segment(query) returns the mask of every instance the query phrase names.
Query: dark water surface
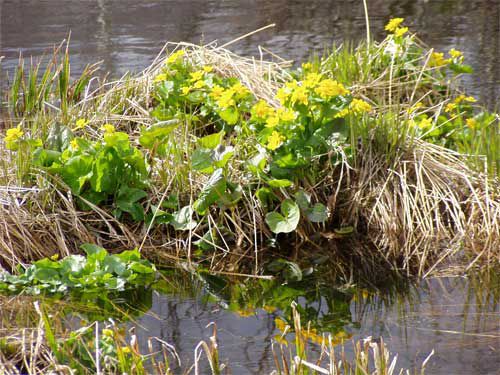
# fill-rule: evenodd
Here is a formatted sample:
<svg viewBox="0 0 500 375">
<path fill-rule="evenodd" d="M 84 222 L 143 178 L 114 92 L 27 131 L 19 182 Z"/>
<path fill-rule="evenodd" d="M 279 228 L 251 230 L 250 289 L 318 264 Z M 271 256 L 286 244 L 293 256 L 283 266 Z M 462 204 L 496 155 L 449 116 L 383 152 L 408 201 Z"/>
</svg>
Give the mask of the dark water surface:
<svg viewBox="0 0 500 375">
<path fill-rule="evenodd" d="M 136 71 L 145 68 L 166 41 L 207 42 L 217 40 L 221 43 L 274 22 L 277 27 L 262 32 L 233 45 L 232 49 L 243 54 L 258 55 L 257 45 L 261 45 L 286 58 L 299 59 L 306 57 L 313 51 L 343 40 L 358 40 L 365 37 L 365 23 L 362 0 L 166 0 L 162 1 L 130 0 L 0 0 L 0 56 L 4 56 L 0 77 L 13 70 L 20 51 L 26 56 L 41 56 L 71 33 L 74 73 L 80 72 L 84 65 L 100 60 L 104 62 L 103 69 L 115 76 L 130 70 Z M 497 103 L 500 93 L 500 0 L 368 0 L 372 34 L 379 40 L 384 36 L 383 26 L 391 16 L 405 17 L 412 30 L 417 31 L 422 39 L 437 50 L 446 51 L 453 47 L 464 51 L 467 62 L 475 68 L 476 74 L 465 82 L 470 92 L 492 106 Z"/>
<path fill-rule="evenodd" d="M 77 74 L 86 64 L 103 60 L 102 70 L 117 76 L 127 71 L 139 71 L 149 64 L 166 41 L 189 41 L 194 42 L 218 40 L 222 44 L 238 36 L 271 23 L 277 26 L 232 45 L 233 51 L 248 55 L 258 55 L 257 45 L 261 45 L 288 59 L 301 59 L 335 42 L 363 39 L 366 34 L 362 0 L 228 0 L 222 1 L 200 0 L 174 0 L 156 1 L 134 0 L 0 0 L 0 56 L 4 57 L 0 67 L 0 88 L 7 84 L 5 76 L 13 71 L 20 51 L 25 56 L 39 58 L 71 33 L 72 65 L 73 73 Z M 428 367 L 427 374 L 500 374 L 500 315 L 498 285 L 492 287 L 496 294 L 489 294 L 488 289 L 461 278 L 431 279 L 403 296 L 395 295 L 388 299 L 378 296 L 365 300 L 340 300 L 325 310 L 320 300 L 312 305 L 329 324 L 330 329 L 343 330 L 354 338 L 370 336 L 384 337 L 391 351 L 399 353 L 398 365 L 411 366 L 422 361 L 433 348 L 436 352 Z M 224 309 L 224 299 L 214 300 L 204 291 L 190 295 L 164 294 L 153 292 L 150 312 L 137 319 L 139 337 L 159 336 L 176 347 L 183 359 L 192 361 L 194 348 L 202 338 L 209 338 L 211 328 L 205 328 L 209 322 L 217 322 L 222 360 L 230 363 L 233 374 L 268 374 L 272 369 L 271 338 L 278 334 L 274 322 L 280 311 L 268 312 L 260 307 Z M 372 33 L 378 40 L 384 37 L 383 26 L 391 16 L 405 17 L 412 30 L 417 31 L 422 39 L 437 50 L 446 51 L 453 47 L 464 51 L 467 61 L 477 72 L 463 81 L 469 92 L 493 107 L 500 99 L 500 0 L 368 0 Z"/>
</svg>

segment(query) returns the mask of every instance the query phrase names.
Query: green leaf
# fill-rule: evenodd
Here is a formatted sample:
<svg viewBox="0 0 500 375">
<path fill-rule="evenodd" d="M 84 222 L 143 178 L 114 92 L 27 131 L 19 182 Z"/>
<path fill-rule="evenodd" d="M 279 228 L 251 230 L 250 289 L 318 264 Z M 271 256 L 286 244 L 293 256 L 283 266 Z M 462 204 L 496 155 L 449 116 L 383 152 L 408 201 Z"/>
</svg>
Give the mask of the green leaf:
<svg viewBox="0 0 500 375">
<path fill-rule="evenodd" d="M 214 161 L 214 164 L 216 168 L 223 168 L 234 154 L 234 147 L 230 146 L 219 145 L 214 151 L 213 157 Z"/>
<path fill-rule="evenodd" d="M 130 214 L 135 221 L 142 221 L 144 218 L 144 210 L 141 204 L 136 202 L 146 197 L 147 197 L 147 193 L 141 189 L 133 188 L 123 185 L 120 189 L 116 200 L 116 204 L 119 209 Z"/>
<path fill-rule="evenodd" d="M 311 198 L 310 194 L 309 194 L 302 190 L 298 190 L 294 195 L 296 203 L 297 203 L 301 210 L 305 211 L 309 209 L 310 208 Z"/>
<path fill-rule="evenodd" d="M 192 164 L 192 169 L 205 173 L 212 173 L 214 169 L 213 165 L 214 161 L 212 157 L 213 151 L 205 149 L 196 149 L 193 153 L 191 158 Z"/>
<path fill-rule="evenodd" d="M 218 145 L 222 143 L 222 140 L 226 132 L 222 131 L 220 132 L 208 135 L 198 139 L 197 142 L 200 147 L 207 149 L 215 149 Z"/>
<path fill-rule="evenodd" d="M 354 229 L 355 228 L 351 226 L 347 226 L 345 227 L 334 229 L 334 232 L 340 235 L 348 235 L 353 233 Z"/>
<path fill-rule="evenodd" d="M 458 64 L 452 63 L 448 65 L 449 67 L 454 73 L 459 74 L 464 73 L 468 74 L 472 74 L 474 71 L 472 67 L 468 65 L 464 64 Z"/>
<path fill-rule="evenodd" d="M 327 221 L 329 216 L 329 214 L 328 210 L 326 206 L 320 203 L 316 203 L 313 207 L 308 209 L 306 212 L 307 217 L 311 222 L 318 223 L 322 223 Z"/>
<path fill-rule="evenodd" d="M 61 157 L 61 152 L 52 150 L 48 150 L 40 148 L 37 148 L 33 154 L 33 163 L 38 166 L 47 167 L 51 166 L 55 161 L 59 162 Z"/>
<path fill-rule="evenodd" d="M 200 193 L 197 200 L 194 202 L 193 207 L 196 212 L 201 215 L 204 215 L 209 207 L 220 200 L 225 196 L 227 184 L 224 176 L 223 175 L 223 169 L 217 169 L 212 175 Z"/>
<path fill-rule="evenodd" d="M 178 211 L 173 214 L 173 219 L 170 223 L 174 228 L 176 230 L 190 230 L 194 229 L 197 225 L 196 221 L 192 220 L 192 216 L 194 212 L 192 206 L 185 206 Z"/>
<path fill-rule="evenodd" d="M 194 242 L 194 243 L 199 249 L 207 251 L 209 250 L 213 250 L 215 248 L 216 242 L 217 237 L 215 233 L 215 229 L 210 230 L 205 233 L 200 239 Z"/>
<path fill-rule="evenodd" d="M 177 119 L 168 120 L 159 122 L 153 125 L 148 128 L 142 129 L 141 134 L 139 138 L 139 143 L 144 147 L 148 149 L 152 149 L 157 144 L 165 141 L 169 134 L 180 125 L 180 121 Z"/>
<path fill-rule="evenodd" d="M 290 233 L 296 229 L 300 219 L 300 210 L 296 203 L 290 199 L 287 199 L 282 202 L 280 209 L 282 214 L 276 212 L 272 212 L 267 214 L 265 220 L 272 232 L 277 233 Z"/>
<path fill-rule="evenodd" d="M 61 151 L 69 147 L 70 142 L 74 137 L 73 133 L 69 127 L 56 123 L 50 129 L 46 141 L 47 148 L 50 150 Z"/>
<path fill-rule="evenodd" d="M 285 179 L 270 179 L 272 180 L 268 180 L 267 183 L 268 185 L 274 188 L 282 188 L 289 187 L 293 185 L 293 182 L 289 180 Z"/>
<path fill-rule="evenodd" d="M 220 117 L 230 125 L 233 125 L 237 123 L 239 118 L 239 113 L 237 109 L 233 107 L 230 107 L 218 112 Z"/>
</svg>

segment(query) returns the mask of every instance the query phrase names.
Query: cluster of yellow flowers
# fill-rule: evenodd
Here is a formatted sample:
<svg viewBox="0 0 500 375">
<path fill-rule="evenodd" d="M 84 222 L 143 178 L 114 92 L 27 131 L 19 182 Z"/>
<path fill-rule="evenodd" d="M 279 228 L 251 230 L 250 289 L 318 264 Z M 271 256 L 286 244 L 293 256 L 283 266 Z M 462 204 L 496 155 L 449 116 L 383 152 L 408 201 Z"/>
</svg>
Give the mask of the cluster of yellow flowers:
<svg viewBox="0 0 500 375">
<path fill-rule="evenodd" d="M 433 52 L 430 57 L 429 62 L 429 66 L 432 67 L 439 67 L 453 63 L 451 62 L 462 63 L 464 58 L 464 57 L 462 52 L 453 48 L 448 52 L 450 57 L 450 58 L 445 59 L 444 57 L 444 53 L 442 52 Z"/>
<path fill-rule="evenodd" d="M 24 134 L 25 133 L 21 130 L 21 126 L 20 123 L 17 127 L 13 128 L 7 130 L 6 135 L 4 139 L 7 149 L 14 150 L 18 149 L 17 148 L 17 143 Z"/>
<path fill-rule="evenodd" d="M 393 18 L 386 24 L 385 29 L 385 30 L 390 32 L 394 34 L 397 38 L 401 37 L 409 31 L 408 27 L 401 26 L 401 25 L 404 21 L 404 19 L 402 18 Z"/>
<path fill-rule="evenodd" d="M 314 72 L 310 72 L 305 77 L 303 81 L 299 83 L 295 80 L 289 82 L 283 87 L 278 90 L 275 98 L 283 105 L 289 100 L 291 105 L 293 105 L 297 103 L 307 105 L 309 102 L 309 93 L 315 93 L 322 99 L 327 100 L 335 96 L 349 94 L 349 91 L 345 88 L 343 84 L 329 78 L 323 79 L 322 75 Z"/>
<path fill-rule="evenodd" d="M 350 113 L 352 113 L 358 115 L 371 112 L 373 108 L 370 104 L 365 101 L 364 100 L 355 98 L 356 99 L 353 99 L 348 108 L 345 108 L 335 115 L 336 118 L 341 118 L 346 116 Z"/>
</svg>

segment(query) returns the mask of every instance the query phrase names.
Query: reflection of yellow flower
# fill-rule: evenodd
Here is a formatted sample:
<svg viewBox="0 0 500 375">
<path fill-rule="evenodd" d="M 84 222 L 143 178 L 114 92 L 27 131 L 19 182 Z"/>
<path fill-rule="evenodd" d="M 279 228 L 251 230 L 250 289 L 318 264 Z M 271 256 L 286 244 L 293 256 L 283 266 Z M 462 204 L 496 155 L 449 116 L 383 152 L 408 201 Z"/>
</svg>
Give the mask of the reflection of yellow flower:
<svg viewBox="0 0 500 375">
<path fill-rule="evenodd" d="M 84 128 L 89 122 L 89 121 L 83 118 L 81 118 L 77 120 L 75 124 L 76 126 L 72 129 L 74 130 L 78 130 Z"/>
<path fill-rule="evenodd" d="M 429 60 L 429 66 L 432 67 L 439 67 L 448 64 L 450 61 L 448 59 L 444 59 L 444 53 L 438 52 L 433 52 Z"/>
<path fill-rule="evenodd" d="M 447 113 L 451 112 L 457 108 L 457 104 L 455 103 L 448 103 L 445 108 L 445 112 Z"/>
<path fill-rule="evenodd" d="M 111 124 L 107 123 L 109 124 L 105 124 L 101 127 L 101 131 L 102 131 L 108 134 L 113 133 L 116 131 L 115 127 Z"/>
<path fill-rule="evenodd" d="M 325 338 L 321 335 L 317 333 L 316 329 L 311 328 L 311 329 L 302 332 L 304 337 L 315 343 L 320 345 L 324 344 L 325 340 Z"/>
<path fill-rule="evenodd" d="M 328 79 L 324 79 L 326 80 L 321 81 L 315 91 L 321 98 L 326 99 L 334 96 L 341 95 L 345 95 L 349 93 L 349 91 L 345 89 L 344 85 L 334 80 Z"/>
<path fill-rule="evenodd" d="M 252 107 L 253 111 L 257 117 L 264 119 L 265 118 L 273 112 L 273 110 L 264 100 L 260 100 Z"/>
<path fill-rule="evenodd" d="M 179 50 L 175 52 L 168 57 L 166 62 L 168 63 L 166 64 L 171 64 L 176 62 L 179 58 L 185 55 L 185 51 L 183 50 Z"/>
<path fill-rule="evenodd" d="M 276 307 L 268 305 L 265 305 L 261 308 L 268 313 L 272 313 L 276 311 L 277 309 Z"/>
<path fill-rule="evenodd" d="M 301 86 L 299 86 L 292 91 L 291 98 L 292 103 L 297 103 L 307 105 L 308 103 L 308 97 L 307 92 L 305 88 Z"/>
<path fill-rule="evenodd" d="M 248 309 L 244 309 L 236 310 L 236 313 L 242 317 L 248 317 L 253 315 L 254 314 L 254 310 L 247 308 Z"/>
<path fill-rule="evenodd" d="M 399 27 L 394 31 L 394 35 L 397 37 L 401 37 L 406 33 L 408 32 L 408 27 Z"/>
<path fill-rule="evenodd" d="M 475 129 L 477 127 L 478 123 L 476 119 L 472 118 L 468 118 L 467 120 L 466 118 L 466 125 L 471 129 Z"/>
<path fill-rule="evenodd" d="M 281 146 L 281 145 L 286 138 L 276 131 L 273 131 L 271 135 L 268 139 L 267 142 L 268 140 L 267 148 L 271 150 L 274 150 Z"/>
<path fill-rule="evenodd" d="M 366 112 L 370 112 L 372 110 L 372 106 L 364 100 L 354 98 L 350 104 L 350 108 L 353 112 L 358 114 Z"/>
<path fill-rule="evenodd" d="M 282 332 L 286 332 L 284 331 L 289 327 L 287 323 L 283 320 L 280 318 L 275 318 L 275 324 L 276 328 Z"/>
<path fill-rule="evenodd" d="M 164 81 L 167 79 L 167 75 L 163 73 L 160 73 L 162 74 L 158 74 L 154 79 L 154 82 L 157 83 Z"/>
<path fill-rule="evenodd" d="M 131 353 L 131 351 L 130 347 L 126 346 L 123 346 L 121 349 L 123 353 L 127 354 Z"/>
<path fill-rule="evenodd" d="M 393 18 L 386 24 L 385 29 L 386 31 L 393 32 L 403 23 L 404 19 L 405 18 Z"/>
<path fill-rule="evenodd" d="M 276 335 L 275 337 L 274 335 L 274 340 L 278 343 L 282 345 L 288 346 L 288 342 L 284 337 L 280 335 Z"/>
</svg>

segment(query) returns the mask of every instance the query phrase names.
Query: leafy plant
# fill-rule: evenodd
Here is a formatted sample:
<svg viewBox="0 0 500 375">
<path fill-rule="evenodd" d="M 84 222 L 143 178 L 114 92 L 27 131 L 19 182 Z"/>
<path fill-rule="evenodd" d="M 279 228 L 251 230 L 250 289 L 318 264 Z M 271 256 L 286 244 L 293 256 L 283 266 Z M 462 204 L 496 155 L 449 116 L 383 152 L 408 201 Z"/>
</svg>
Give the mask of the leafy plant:
<svg viewBox="0 0 500 375">
<path fill-rule="evenodd" d="M 90 244 L 85 244 L 80 247 L 85 251 L 86 257 L 79 255 L 70 255 L 60 260 L 46 258 L 35 262 L 24 270 L 19 266 L 19 275 L 13 275 L 6 272 L 0 273 L 0 290 L 16 293 L 38 294 L 43 293 L 59 293 L 63 294 L 79 290 L 88 293 L 103 291 L 122 291 L 130 287 L 151 284 L 155 279 L 156 268 L 149 261 L 142 259 L 140 253 L 136 250 L 132 250 L 113 255 L 108 254 L 106 250 L 98 246 Z"/>
</svg>

